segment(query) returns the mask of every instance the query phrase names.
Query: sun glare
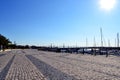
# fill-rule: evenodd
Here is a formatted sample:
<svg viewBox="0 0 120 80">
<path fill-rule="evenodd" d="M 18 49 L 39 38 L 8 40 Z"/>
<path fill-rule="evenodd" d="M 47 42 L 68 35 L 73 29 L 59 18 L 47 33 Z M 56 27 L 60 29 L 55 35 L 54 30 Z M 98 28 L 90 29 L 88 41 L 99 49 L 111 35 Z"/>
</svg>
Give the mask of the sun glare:
<svg viewBox="0 0 120 80">
<path fill-rule="evenodd" d="M 100 7 L 103 9 L 108 11 L 112 9 L 112 7 L 113 9 L 116 3 L 116 0 L 100 0 Z"/>
</svg>

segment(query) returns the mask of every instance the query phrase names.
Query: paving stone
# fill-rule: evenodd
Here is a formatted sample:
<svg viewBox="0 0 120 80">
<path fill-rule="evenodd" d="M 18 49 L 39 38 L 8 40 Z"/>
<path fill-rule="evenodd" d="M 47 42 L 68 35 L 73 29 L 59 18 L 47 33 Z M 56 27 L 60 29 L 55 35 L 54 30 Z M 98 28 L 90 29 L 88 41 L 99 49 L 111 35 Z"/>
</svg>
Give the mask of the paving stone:
<svg viewBox="0 0 120 80">
<path fill-rule="evenodd" d="M 21 50 L 19 50 L 14 53 L 15 57 L 12 63 L 7 75 L 5 79 L 6 80 L 45 80 L 45 79 L 41 72 L 34 66 L 30 60 L 26 58 L 24 54 L 23 54 Z"/>
</svg>

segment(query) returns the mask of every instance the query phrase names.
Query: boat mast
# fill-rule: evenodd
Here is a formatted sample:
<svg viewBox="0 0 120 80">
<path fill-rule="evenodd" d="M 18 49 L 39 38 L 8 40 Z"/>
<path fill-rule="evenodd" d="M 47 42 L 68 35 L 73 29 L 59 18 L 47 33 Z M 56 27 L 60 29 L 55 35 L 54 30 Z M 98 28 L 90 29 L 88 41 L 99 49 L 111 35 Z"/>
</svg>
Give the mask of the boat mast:
<svg viewBox="0 0 120 80">
<path fill-rule="evenodd" d="M 117 33 L 117 47 L 119 47 L 119 33 Z"/>
<path fill-rule="evenodd" d="M 93 46 L 96 47 L 96 41 L 94 36 L 94 42 Z"/>
<path fill-rule="evenodd" d="M 102 28 L 100 28 L 101 40 L 101 47 L 103 47 L 103 37 Z"/>
<path fill-rule="evenodd" d="M 112 46 L 110 44 L 110 40 L 108 38 L 108 47 Z"/>
<path fill-rule="evenodd" d="M 86 37 L 86 47 L 88 47 L 88 39 Z"/>
</svg>

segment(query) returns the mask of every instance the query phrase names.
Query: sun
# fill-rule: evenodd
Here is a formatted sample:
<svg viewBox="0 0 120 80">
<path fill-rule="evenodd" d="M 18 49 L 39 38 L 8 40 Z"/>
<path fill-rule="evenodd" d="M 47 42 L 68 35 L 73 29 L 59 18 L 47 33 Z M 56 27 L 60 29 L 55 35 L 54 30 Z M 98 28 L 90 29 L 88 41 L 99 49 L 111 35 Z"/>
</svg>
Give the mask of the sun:
<svg viewBox="0 0 120 80">
<path fill-rule="evenodd" d="M 100 7 L 105 10 L 108 11 L 109 11 L 114 8 L 115 4 L 116 4 L 116 0 L 100 0 Z"/>
</svg>

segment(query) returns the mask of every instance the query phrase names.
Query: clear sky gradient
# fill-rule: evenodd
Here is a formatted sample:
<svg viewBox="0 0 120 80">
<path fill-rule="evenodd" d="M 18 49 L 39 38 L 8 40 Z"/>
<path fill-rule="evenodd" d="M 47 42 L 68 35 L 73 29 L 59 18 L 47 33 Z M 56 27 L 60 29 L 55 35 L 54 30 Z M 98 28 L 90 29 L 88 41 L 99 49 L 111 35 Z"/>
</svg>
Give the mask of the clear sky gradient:
<svg viewBox="0 0 120 80">
<path fill-rule="evenodd" d="M 104 45 L 107 45 L 108 38 L 110 41 L 112 46 L 116 45 L 115 44 L 115 40 L 117 32 L 119 32 L 120 34 L 120 0 L 117 0 L 116 4 L 112 10 L 108 11 L 106 11 L 100 8 L 99 1 L 101 0 L 0 0 L 0 34 L 2 34 L 8 38 L 13 42 L 16 41 L 17 44 L 21 44 L 26 45 L 26 44 L 31 45 L 45 45 L 49 46 L 52 42 L 53 45 L 59 46 L 64 44 L 67 46 L 75 46 L 77 43 L 77 46 L 85 46 L 86 44 L 86 37 L 88 40 L 88 44 L 89 46 L 93 46 L 94 37 L 95 37 L 97 45 L 100 45 L 100 27 L 102 27 L 103 31 L 104 41 L 105 41 Z"/>
</svg>

